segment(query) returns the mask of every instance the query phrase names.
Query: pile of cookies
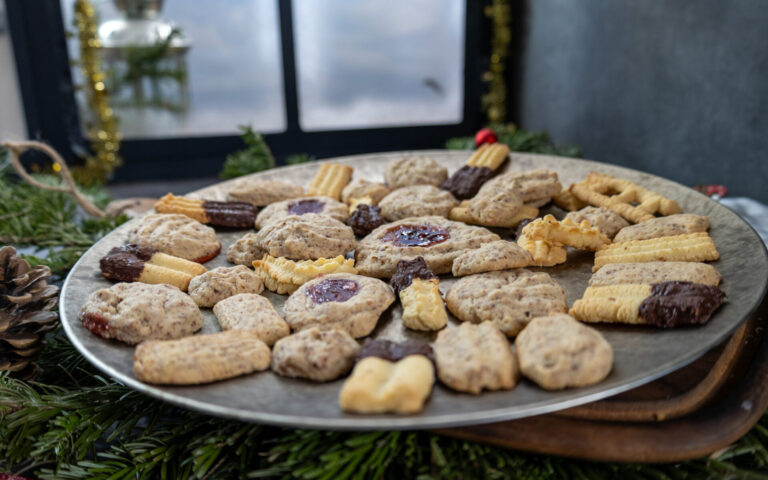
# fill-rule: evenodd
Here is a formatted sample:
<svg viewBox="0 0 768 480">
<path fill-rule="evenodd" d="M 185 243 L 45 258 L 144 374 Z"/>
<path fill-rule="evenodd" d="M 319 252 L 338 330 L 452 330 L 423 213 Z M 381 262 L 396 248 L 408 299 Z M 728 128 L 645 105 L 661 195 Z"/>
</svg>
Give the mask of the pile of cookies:
<svg viewBox="0 0 768 480">
<path fill-rule="evenodd" d="M 436 381 L 455 391 L 473 394 L 514 388 L 521 376 L 550 391 L 600 383 L 613 369 L 613 350 L 604 337 L 587 323 L 606 322 L 671 327 L 703 324 L 724 300 L 719 272 L 706 262 L 719 258 L 705 217 L 683 213 L 676 202 L 626 180 L 596 173 L 564 189 L 556 173 L 545 169 L 502 173 L 510 157 L 507 145 L 486 143 L 468 158 L 466 165 L 451 174 L 432 158 L 406 155 L 385 166 L 384 184 L 354 177 L 353 166 L 324 162 L 306 188 L 286 182 L 247 177 L 228 185 L 226 202 L 167 195 L 156 203 L 156 212 L 135 222 L 121 246 L 112 249 L 99 263 L 104 277 L 121 283 L 93 292 L 79 313 L 83 326 L 97 335 L 136 346 L 134 360 L 135 378 L 147 383 L 177 385 L 208 383 L 270 369 L 276 375 L 318 382 L 330 382 L 346 376 L 338 396 L 343 411 L 362 413 L 414 413 L 423 410 Z M 545 269 L 566 263 L 572 249 L 594 252 L 594 272 L 583 296 L 568 308 L 565 290 Z M 398 342 L 369 338 L 393 304 L 400 301 L 402 328 L 423 339 Z M 221 254 L 222 247 L 215 228 L 251 228 L 227 249 L 225 255 L 231 266 L 208 269 L 202 264 Z M 202 309 L 211 308 L 222 331 L 201 335 Z M 263 293 L 287 296 L 279 311 Z M 549 208 L 542 217 L 541 209 L 552 202 L 561 209 Z"/>
</svg>

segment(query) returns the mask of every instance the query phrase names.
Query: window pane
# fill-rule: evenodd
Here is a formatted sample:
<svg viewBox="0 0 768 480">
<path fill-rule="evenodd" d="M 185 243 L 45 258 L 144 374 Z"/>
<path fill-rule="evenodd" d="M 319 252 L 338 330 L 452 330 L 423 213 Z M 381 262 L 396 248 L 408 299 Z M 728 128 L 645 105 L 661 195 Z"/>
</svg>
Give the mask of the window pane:
<svg viewBox="0 0 768 480">
<path fill-rule="evenodd" d="M 186 55 L 149 64 L 124 61 L 128 55 L 142 55 L 135 49 L 116 49 L 111 53 L 104 51 L 104 66 L 108 73 L 111 102 L 120 121 L 121 132 L 127 138 L 166 137 L 235 134 L 239 124 L 251 124 L 261 132 L 276 132 L 286 130 L 281 53 L 277 0 L 228 0 L 224 3 L 204 0 L 166 0 L 158 17 L 163 25 L 172 24 L 180 29 L 179 40 L 188 39 L 190 45 Z M 141 27 L 158 32 L 157 23 L 148 27 L 133 23 L 123 29 L 112 24 L 105 27 L 106 21 L 126 18 L 114 5 L 121 3 L 134 5 L 159 3 L 155 1 L 126 1 L 93 0 L 101 19 L 101 33 L 113 30 L 113 38 L 136 36 Z M 75 30 L 72 21 L 74 0 L 62 0 L 66 30 Z M 71 58 L 79 58 L 79 42 L 74 37 L 68 45 Z M 73 66 L 75 84 L 83 83 L 78 66 Z M 80 108 L 85 122 L 89 113 L 87 108 Z M 78 103 L 83 106 L 83 94 L 78 93 Z"/>
<path fill-rule="evenodd" d="M 453 124 L 462 122 L 465 12 L 465 0 L 392 0 L 385 2 L 370 0 L 314 0 L 293 2 L 300 122 L 303 130 L 318 130 L 413 125 Z"/>
</svg>

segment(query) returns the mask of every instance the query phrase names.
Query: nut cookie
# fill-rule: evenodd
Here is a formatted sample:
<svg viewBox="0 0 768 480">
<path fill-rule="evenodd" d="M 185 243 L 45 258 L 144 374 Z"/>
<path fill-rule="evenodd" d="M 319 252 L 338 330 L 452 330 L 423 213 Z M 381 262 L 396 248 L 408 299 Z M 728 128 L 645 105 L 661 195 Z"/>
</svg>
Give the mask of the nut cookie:
<svg viewBox="0 0 768 480">
<path fill-rule="evenodd" d="M 226 256 L 228 262 L 239 265 L 245 265 L 250 266 L 253 262 L 262 258 L 265 253 L 257 239 L 257 233 L 251 232 L 246 234 L 234 243 L 227 249 Z"/>
<path fill-rule="evenodd" d="M 200 307 L 212 307 L 218 302 L 234 295 L 244 293 L 260 294 L 263 290 L 263 283 L 260 277 L 253 271 L 245 266 L 240 265 L 233 267 L 219 267 L 193 278 L 190 282 L 188 290 L 190 296 Z"/>
<path fill-rule="evenodd" d="M 355 249 L 355 238 L 354 233 L 350 227 L 337 220 L 325 215 L 310 213 L 302 215 L 292 215 L 268 224 L 255 235 L 254 242 L 263 252 L 275 257 L 283 257 L 299 260 L 314 260 L 320 258 L 331 258 L 345 254 Z"/>
<path fill-rule="evenodd" d="M 452 274 L 457 277 L 493 271 L 504 270 L 529 266 L 533 263 L 533 259 L 530 253 L 516 243 L 503 240 L 490 242 L 476 249 L 467 251 L 455 259 L 452 268 Z"/>
<path fill-rule="evenodd" d="M 190 297 L 175 287 L 163 284 L 119 283 L 108 288 L 99 290 L 91 294 L 77 316 L 82 322 L 84 327 L 93 333 L 104 338 L 113 339 L 132 345 L 151 339 L 173 339 L 190 335 L 203 327 L 203 316 L 196 304 Z"/>
<path fill-rule="evenodd" d="M 379 204 L 382 216 L 389 221 L 394 221 L 409 217 L 426 216 L 438 216 L 447 217 L 452 208 L 458 205 L 458 202 L 451 193 L 431 185 L 415 185 L 397 189 L 382 199 Z"/>
<path fill-rule="evenodd" d="M 428 185 L 439 186 L 447 177 L 447 169 L 439 164 L 434 160 L 428 157 L 412 156 L 406 156 L 390 162 L 384 174 L 385 181 L 389 188 L 395 189 L 413 185 Z"/>
<path fill-rule="evenodd" d="M 300 216 L 308 214 L 318 214 L 328 216 L 343 223 L 347 220 L 349 213 L 347 206 L 340 202 L 328 197 L 314 196 L 287 200 L 271 204 L 262 210 L 256 218 L 255 225 L 256 229 L 262 229 L 268 224 L 275 221 L 284 219 L 289 216 Z"/>
<path fill-rule="evenodd" d="M 496 183 L 512 183 L 516 184 L 519 194 L 526 205 L 534 207 L 540 207 L 550 202 L 553 196 L 560 192 L 562 187 L 559 181 L 557 173 L 544 169 L 539 169 L 520 173 L 509 173 L 501 175 L 489 181 L 486 185 Z"/>
<path fill-rule="evenodd" d="M 255 333 L 266 345 L 271 346 L 278 340 L 290 334 L 290 329 L 287 323 L 282 319 L 268 299 L 258 294 L 250 293 L 241 293 L 222 300 L 215 304 L 213 311 L 218 320 L 222 330 L 245 330 Z"/>
<path fill-rule="evenodd" d="M 216 236 L 214 229 L 182 214 L 149 214 L 141 219 L 128 231 L 128 243 L 152 248 L 160 252 L 185 259 L 203 263 L 217 256 L 221 249 L 221 244 Z"/>
<path fill-rule="evenodd" d="M 720 283 L 722 276 L 713 265 L 695 262 L 668 262 L 654 261 L 639 263 L 619 263 L 607 265 L 593 274 L 589 281 L 589 286 L 601 286 L 627 284 L 652 284 L 673 281 L 683 281 L 716 286 Z"/>
<path fill-rule="evenodd" d="M 518 269 L 485 273 L 463 277 L 453 284 L 446 293 L 446 303 L 449 310 L 462 321 L 473 323 L 492 322 L 504 333 L 509 336 L 517 335 L 533 318 L 558 313 L 564 313 L 568 310 L 565 290 L 546 273 Z"/>
<path fill-rule="evenodd" d="M 708 217 L 691 214 L 677 214 L 664 217 L 654 218 L 623 229 L 617 234 L 614 240 L 616 242 L 622 242 L 648 239 L 701 232 L 706 232 L 709 228 L 709 222 Z"/>
<path fill-rule="evenodd" d="M 272 370 L 279 375 L 290 377 L 304 378 L 319 382 L 331 381 L 347 373 L 353 365 L 360 346 L 348 333 L 342 330 L 313 327 L 278 340 L 274 346 L 272 356 Z"/>
<path fill-rule="evenodd" d="M 300 186 L 288 182 L 269 180 L 265 180 L 257 178 L 244 178 L 236 181 L 227 193 L 228 200 L 235 201 L 248 202 L 255 206 L 262 207 L 278 202 L 294 198 L 301 197 L 304 195 L 304 189 Z"/>
<path fill-rule="evenodd" d="M 351 205 L 353 199 L 370 198 L 369 204 L 376 205 L 386 196 L 391 192 L 390 188 L 383 184 L 362 179 L 355 179 L 343 189 L 341 198 L 344 203 Z"/>
<path fill-rule="evenodd" d="M 586 220 L 591 226 L 596 227 L 605 235 L 610 239 L 612 238 L 622 229 L 631 225 L 618 214 L 612 210 L 600 207 L 594 207 L 588 206 L 576 211 L 568 213 L 565 218 L 572 220 L 576 224 L 580 224 Z"/>
<path fill-rule="evenodd" d="M 192 385 L 217 381 L 267 369 L 270 362 L 270 349 L 254 332 L 229 331 L 202 335 L 196 335 L 174 340 L 150 340 L 139 344 L 134 353 L 134 374 L 140 381 L 157 384 Z"/>
<path fill-rule="evenodd" d="M 439 333 L 433 346 L 437 367 L 438 377 L 442 383 L 454 390 L 476 394 L 484 390 L 506 390 L 515 387 L 518 375 L 517 361 L 507 340 L 495 325 L 490 322 L 484 322 L 477 325 L 465 323 L 456 328 L 445 329 Z"/>
<path fill-rule="evenodd" d="M 535 318 L 516 338 L 515 343 L 521 374 L 548 390 L 559 390 L 570 387 L 582 387 L 601 382 L 610 372 L 613 362 L 613 351 L 611 346 L 599 332 L 583 324 L 566 314 L 556 314 L 548 316 Z"/>
<path fill-rule="evenodd" d="M 450 272 L 454 260 L 461 254 L 491 241 L 500 240 L 499 236 L 482 227 L 468 225 L 436 216 L 407 218 L 378 227 L 358 243 L 356 251 L 356 267 L 361 274 L 380 278 L 384 277 L 389 278 L 395 273 L 397 262 L 401 260 L 412 260 L 420 256 L 424 258 L 429 269 L 438 275 Z"/>
<path fill-rule="evenodd" d="M 313 326 L 327 326 L 346 331 L 355 338 L 366 336 L 373 330 L 380 316 L 395 300 L 394 292 L 387 284 L 378 279 L 345 273 L 337 273 L 322 276 L 304 284 L 285 301 L 283 312 L 286 321 L 294 331 L 302 330 Z"/>
</svg>

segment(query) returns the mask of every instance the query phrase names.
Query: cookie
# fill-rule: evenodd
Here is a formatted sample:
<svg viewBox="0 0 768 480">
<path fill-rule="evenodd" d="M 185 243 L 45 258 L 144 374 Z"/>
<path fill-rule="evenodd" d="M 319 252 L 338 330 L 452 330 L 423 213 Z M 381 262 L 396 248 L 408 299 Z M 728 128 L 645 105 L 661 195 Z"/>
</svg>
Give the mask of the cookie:
<svg viewBox="0 0 768 480">
<path fill-rule="evenodd" d="M 255 232 L 249 232 L 240 238 L 227 249 L 226 256 L 228 262 L 239 265 L 245 265 L 250 266 L 253 262 L 262 258 L 265 252 L 262 248 Z"/>
<path fill-rule="evenodd" d="M 477 325 L 465 323 L 456 328 L 445 329 L 439 333 L 433 345 L 437 367 L 438 377 L 442 383 L 454 390 L 476 394 L 484 390 L 510 390 L 516 385 L 518 374 L 517 361 L 507 340 L 495 325 L 490 322 L 484 322 Z"/>
<path fill-rule="evenodd" d="M 303 378 L 319 382 L 331 381 L 347 373 L 353 366 L 359 345 L 347 332 L 333 328 L 327 329 L 313 327 L 278 340 L 274 346 L 272 356 L 272 370 L 279 375 L 288 377 Z"/>
<path fill-rule="evenodd" d="M 182 214 L 203 223 L 232 228 L 250 228 L 255 220 L 258 209 L 248 202 L 230 202 L 210 201 L 181 197 L 168 193 L 155 203 L 154 208 L 159 213 Z"/>
<path fill-rule="evenodd" d="M 375 229 L 387 223 L 381 214 L 381 209 L 378 205 L 363 204 L 359 204 L 352 210 L 346 224 L 351 227 L 356 235 L 363 236 L 367 235 Z"/>
<path fill-rule="evenodd" d="M 189 285 L 189 295 L 199 307 L 213 307 L 216 303 L 234 295 L 245 293 L 260 294 L 263 290 L 263 283 L 260 277 L 246 266 L 239 265 L 234 267 L 218 267 L 192 279 Z"/>
<path fill-rule="evenodd" d="M 270 362 L 270 349 L 255 333 L 244 331 L 228 331 L 209 334 L 192 336 L 174 340 L 150 340 L 139 344 L 134 353 L 134 372 L 137 379 L 146 383 L 178 385 L 193 385 L 213 382 L 235 377 L 266 369 Z"/>
<path fill-rule="evenodd" d="M 240 202 L 247 202 L 258 207 L 263 207 L 278 202 L 294 198 L 301 197 L 304 195 L 304 189 L 300 186 L 287 182 L 271 180 L 266 180 L 253 177 L 247 178 L 239 179 L 233 183 L 227 194 L 228 200 Z"/>
<path fill-rule="evenodd" d="M 241 293 L 229 297 L 216 303 L 212 309 L 222 330 L 244 330 L 255 333 L 259 339 L 269 346 L 273 345 L 276 341 L 290 334 L 290 329 L 287 323 L 282 319 L 268 299 L 260 295 L 252 293 Z"/>
<path fill-rule="evenodd" d="M 599 229 L 599 231 L 611 239 L 622 229 L 629 226 L 629 223 L 614 211 L 604 208 L 587 206 L 579 210 L 568 213 L 565 218 L 571 220 L 576 224 L 580 224 L 585 221 L 590 225 Z"/>
<path fill-rule="evenodd" d="M 411 355 L 397 362 L 393 362 L 375 357 L 368 357 L 357 363 L 351 375 L 345 382 L 340 392 L 339 399 L 340 406 L 344 411 L 356 413 L 386 413 L 413 414 L 422 410 L 434 383 L 434 369 L 432 363 L 423 355 Z"/>
<path fill-rule="evenodd" d="M 593 227 L 586 220 L 577 225 L 572 219 L 566 217 L 563 221 L 558 221 L 551 215 L 546 215 L 545 217 L 533 220 L 522 229 L 522 235 L 531 240 L 542 240 L 556 246 L 566 245 L 579 249 L 594 251 L 611 242 L 597 227 Z"/>
<path fill-rule="evenodd" d="M 480 146 L 470 157 L 467 161 L 467 166 L 474 167 L 483 167 L 488 168 L 494 171 L 498 169 L 509 157 L 510 150 L 507 145 L 500 143 L 487 143 Z"/>
<path fill-rule="evenodd" d="M 517 239 L 517 244 L 522 248 L 529 252 L 533 260 L 532 265 L 543 267 L 553 266 L 565 263 L 567 256 L 567 251 L 564 246 L 540 239 L 532 239 L 521 232 Z"/>
<path fill-rule="evenodd" d="M 567 311 L 566 296 L 565 290 L 546 273 L 519 269 L 485 273 L 463 277 L 454 283 L 446 293 L 446 303 L 450 312 L 463 322 L 478 323 L 490 321 L 507 336 L 517 335 L 533 318 Z"/>
<path fill-rule="evenodd" d="M 418 257 L 413 260 L 402 260 L 397 263 L 396 271 L 390 280 L 390 284 L 399 296 L 403 310 L 401 317 L 403 326 L 415 330 L 425 331 L 438 330 L 444 327 L 447 322 L 447 315 L 442 297 L 438 288 L 439 278 L 431 271 L 422 257 Z"/>
<path fill-rule="evenodd" d="M 128 244 L 111 249 L 99 262 L 101 272 L 106 278 L 123 282 L 139 282 L 153 284 L 170 284 L 185 292 L 191 280 L 196 276 L 206 272 L 206 268 L 198 263 L 158 252 L 151 248 Z"/>
<path fill-rule="evenodd" d="M 541 387 L 548 390 L 559 390 L 571 387 L 582 387 L 598 383 L 606 377 L 611 370 L 613 362 L 613 351 L 611 346 L 598 331 L 580 323 L 568 315 L 558 314 L 549 316 L 536 318 L 516 337 L 515 344 L 521 374 L 537 383 Z"/>
<path fill-rule="evenodd" d="M 194 301 L 188 296 L 175 287 L 163 284 L 155 285 L 140 283 L 118 283 L 108 288 L 99 290 L 90 295 L 78 315 L 84 327 L 96 335 L 109 339 L 115 339 L 131 345 L 150 339 L 173 339 L 191 335 L 203 326 L 203 317 Z"/>
<path fill-rule="evenodd" d="M 576 211 L 588 206 L 587 203 L 582 201 L 575 196 L 571 193 L 570 188 L 561 190 L 560 192 L 552 196 L 552 201 L 558 206 L 568 211 Z"/>
<path fill-rule="evenodd" d="M 533 207 L 539 207 L 549 203 L 554 195 L 561 191 L 562 187 L 559 181 L 557 173 L 544 169 L 539 169 L 520 173 L 509 173 L 498 176 L 488 182 L 491 186 L 495 183 L 514 183 L 517 187 L 518 192 L 524 204 Z"/>
<path fill-rule="evenodd" d="M 722 278 L 721 274 L 712 265 L 695 262 L 667 262 L 653 261 L 640 263 L 618 263 L 606 265 L 591 276 L 588 286 L 599 286 L 629 284 L 652 284 L 673 281 L 684 281 L 715 286 L 719 285 Z"/>
<path fill-rule="evenodd" d="M 457 200 L 463 200 L 471 198 L 475 196 L 484 183 L 488 181 L 496 172 L 488 167 L 474 167 L 466 165 L 455 172 L 448 178 L 439 185 L 441 189 L 449 191 Z"/>
<path fill-rule="evenodd" d="M 322 258 L 331 258 L 345 254 L 355 249 L 355 239 L 353 231 L 350 227 L 335 219 L 325 215 L 310 213 L 302 215 L 292 215 L 270 223 L 257 232 L 253 240 L 263 253 L 276 257 L 283 257 L 299 260 L 312 260 Z"/>
<path fill-rule="evenodd" d="M 390 188 L 383 184 L 362 179 L 355 179 L 346 186 L 342 192 L 341 198 L 344 203 L 351 205 L 353 199 L 361 199 L 366 197 L 370 199 L 369 204 L 373 205 L 377 205 L 384 197 L 390 193 Z"/>
<path fill-rule="evenodd" d="M 323 163 L 307 188 L 306 193 L 309 196 L 322 196 L 329 197 L 337 201 L 341 199 L 342 190 L 350 181 L 354 170 L 352 166 L 333 163 Z"/>
<path fill-rule="evenodd" d="M 484 225 L 491 227 L 508 228 L 512 228 L 527 220 L 535 219 L 539 213 L 538 208 L 524 205 L 517 207 L 516 213 L 511 213 L 502 209 L 494 211 L 501 213 L 501 216 L 497 215 L 497 220 L 484 219 L 488 223 L 496 223 L 492 225 L 490 224 Z M 450 212 L 448 218 L 452 220 L 459 221 L 469 224 L 482 225 L 483 220 L 476 218 L 468 212 L 467 206 L 469 202 L 463 201 L 458 207 L 454 207 Z M 481 212 L 483 209 L 478 207 Z"/>
<path fill-rule="evenodd" d="M 671 281 L 651 285 L 631 284 L 589 287 L 585 290 L 583 297 L 575 302 L 568 312 L 577 319 L 586 322 L 602 322 L 636 324 L 646 324 L 664 328 L 680 326 L 699 325 L 706 323 L 712 314 L 724 300 L 725 294 L 716 286 L 685 282 Z"/>
<path fill-rule="evenodd" d="M 678 261 L 697 262 L 718 260 L 719 255 L 713 241 L 706 232 L 696 233 L 642 240 L 615 243 L 599 248 L 595 255 L 593 271 L 597 271 L 605 265 L 615 263 L 631 263 L 657 261 Z"/>
<path fill-rule="evenodd" d="M 434 160 L 428 157 L 412 156 L 406 156 L 391 161 L 388 165 L 384 175 L 385 182 L 389 188 L 394 189 L 415 185 L 426 185 L 439 186 L 447 177 L 447 169 L 439 164 Z"/>
<path fill-rule="evenodd" d="M 455 259 L 452 268 L 452 274 L 457 277 L 480 273 L 518 268 L 529 266 L 533 263 L 533 258 L 529 252 L 515 243 L 503 240 L 490 242 L 477 249 L 467 251 Z"/>
<path fill-rule="evenodd" d="M 504 226 L 512 224 L 511 220 L 523 206 L 523 201 L 515 182 L 497 182 L 493 179 L 485 184 L 472 199 L 464 201 L 461 206 L 466 208 L 467 215 L 475 221 L 471 223 L 487 226 Z"/>
<path fill-rule="evenodd" d="M 152 248 L 160 252 L 196 262 L 203 263 L 217 256 L 221 249 L 221 245 L 213 229 L 195 220 L 180 214 L 149 214 L 138 221 L 128 232 L 127 239 L 128 243 Z"/>
<path fill-rule="evenodd" d="M 621 242 L 650 239 L 655 238 L 701 232 L 706 232 L 709 228 L 709 222 L 708 217 L 691 214 L 677 214 L 664 217 L 655 218 L 623 229 L 616 235 L 614 242 Z"/>
<path fill-rule="evenodd" d="M 262 210 L 255 219 L 255 227 L 258 229 L 264 228 L 267 224 L 283 219 L 289 216 L 301 216 L 309 214 L 314 214 L 325 215 L 341 222 L 345 222 L 349 216 L 349 211 L 346 205 L 331 198 L 319 196 L 317 197 L 308 197 L 297 199 L 292 199 L 271 204 Z"/>
<path fill-rule="evenodd" d="M 570 190 L 575 197 L 584 202 L 594 206 L 607 208 L 614 211 L 630 222 L 637 223 L 653 219 L 656 212 L 662 215 L 669 215 L 678 213 L 682 211 L 676 202 L 657 193 L 639 186 L 627 180 L 613 177 L 609 175 L 591 172 L 584 181 L 571 185 Z"/>
<path fill-rule="evenodd" d="M 439 275 L 450 272 L 454 259 L 466 251 L 476 248 L 491 241 L 500 240 L 499 236 L 482 227 L 472 226 L 434 216 L 403 219 L 377 228 L 359 242 L 356 249 L 356 267 L 361 274 L 380 278 L 384 277 L 389 278 L 395 273 L 397 262 L 401 260 L 411 260 L 420 256 L 424 258 L 430 270 Z"/>
<path fill-rule="evenodd" d="M 323 276 L 305 283 L 286 300 L 283 309 L 285 319 L 291 328 L 296 331 L 315 326 L 327 326 L 343 330 L 356 338 L 368 335 L 374 328 L 380 316 L 396 299 L 392 290 L 387 284 L 378 279 L 345 273 L 336 273 Z"/>
<path fill-rule="evenodd" d="M 255 272 L 262 280 L 268 290 L 281 294 L 292 293 L 305 283 L 319 276 L 334 273 L 357 273 L 353 259 L 346 259 L 340 255 L 333 258 L 325 259 L 294 261 L 284 258 L 277 258 L 266 255 L 261 259 L 253 262 Z"/>
<path fill-rule="evenodd" d="M 458 202 L 451 193 L 431 185 L 413 185 L 395 190 L 382 199 L 379 205 L 383 217 L 390 221 L 394 221 L 409 217 L 426 216 L 438 216 L 447 217 L 452 208 L 458 205 Z"/>
</svg>

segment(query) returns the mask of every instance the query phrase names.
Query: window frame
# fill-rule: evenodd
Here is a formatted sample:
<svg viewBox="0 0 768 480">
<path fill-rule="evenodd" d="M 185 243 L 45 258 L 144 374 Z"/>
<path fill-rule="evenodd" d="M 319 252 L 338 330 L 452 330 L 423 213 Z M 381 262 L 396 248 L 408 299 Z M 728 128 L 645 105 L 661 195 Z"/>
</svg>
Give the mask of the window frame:
<svg viewBox="0 0 768 480">
<path fill-rule="evenodd" d="M 479 127 L 481 119 L 480 107 L 482 90 L 481 76 L 488 64 L 480 43 L 487 30 L 487 21 L 482 14 L 483 2 L 465 1 L 464 80 L 462 122 L 457 124 L 313 131 L 303 131 L 300 127 L 291 0 L 278 0 L 286 124 L 285 131 L 265 135 L 279 165 L 288 154 L 305 153 L 321 158 L 370 152 L 433 148 L 441 148 L 447 138 L 471 134 Z M 9 30 L 12 40 L 28 135 L 48 142 L 70 162 L 75 162 L 89 150 L 89 142 L 81 128 L 66 41 L 66 32 L 59 0 L 6 0 Z M 114 172 L 113 181 L 129 181 L 165 178 L 185 178 L 210 176 L 218 174 L 226 155 L 245 146 L 238 135 L 175 137 L 122 140 L 120 152 L 125 164 Z"/>
</svg>

